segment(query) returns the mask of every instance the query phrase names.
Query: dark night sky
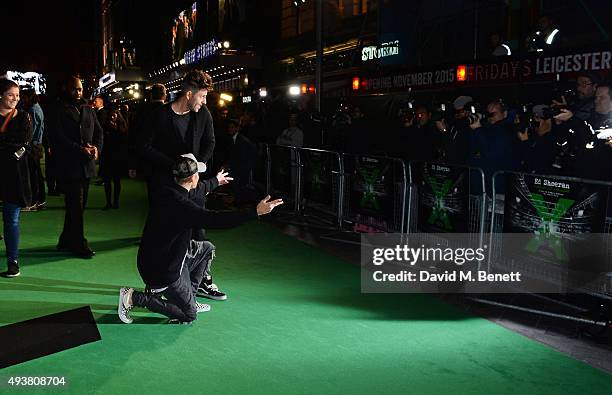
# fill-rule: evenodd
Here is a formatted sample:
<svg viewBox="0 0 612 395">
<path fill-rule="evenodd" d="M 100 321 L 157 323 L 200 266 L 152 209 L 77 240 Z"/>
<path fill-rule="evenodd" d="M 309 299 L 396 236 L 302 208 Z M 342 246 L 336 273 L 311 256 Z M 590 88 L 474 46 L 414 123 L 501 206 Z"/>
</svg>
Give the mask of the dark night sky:
<svg viewBox="0 0 612 395">
<path fill-rule="evenodd" d="M 95 71 L 95 46 L 94 6 L 98 0 L 68 0 L 64 1 L 19 1 L 12 4 L 11 11 L 13 15 L 20 15 L 10 22 L 12 43 L 3 53 L 0 59 L 0 69 L 15 69 L 19 71 L 39 71 L 47 74 L 86 73 L 91 73 Z M 6 37 L 3 43 L 7 44 Z"/>
</svg>

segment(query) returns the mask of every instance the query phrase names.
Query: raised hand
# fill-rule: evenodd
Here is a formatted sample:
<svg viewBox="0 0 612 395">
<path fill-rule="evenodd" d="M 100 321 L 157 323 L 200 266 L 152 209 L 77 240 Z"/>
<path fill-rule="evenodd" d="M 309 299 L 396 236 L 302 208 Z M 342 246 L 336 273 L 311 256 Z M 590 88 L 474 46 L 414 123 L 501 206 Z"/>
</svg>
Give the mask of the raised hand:
<svg viewBox="0 0 612 395">
<path fill-rule="evenodd" d="M 270 200 L 271 199 L 270 195 L 268 195 L 262 200 L 261 200 L 257 206 L 257 214 L 261 216 L 269 213 L 277 206 L 283 204 L 283 203 L 282 199 Z"/>
<path fill-rule="evenodd" d="M 219 172 L 216 176 L 218 183 L 219 186 L 227 184 L 231 181 L 233 180 L 233 178 L 228 176 L 229 174 L 226 170 L 222 169 Z"/>
</svg>

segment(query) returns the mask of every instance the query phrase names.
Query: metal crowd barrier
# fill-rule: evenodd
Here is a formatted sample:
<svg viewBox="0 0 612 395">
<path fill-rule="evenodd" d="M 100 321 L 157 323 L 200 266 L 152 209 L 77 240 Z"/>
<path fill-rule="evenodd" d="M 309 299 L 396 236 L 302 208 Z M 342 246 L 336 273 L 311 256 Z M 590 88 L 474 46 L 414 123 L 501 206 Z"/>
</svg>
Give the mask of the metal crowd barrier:
<svg viewBox="0 0 612 395">
<path fill-rule="evenodd" d="M 469 245 L 474 248 L 482 248 L 485 240 L 486 195 L 484 191 L 484 174 L 482 169 L 465 166 L 423 161 L 410 161 L 409 166 L 409 196 L 407 214 L 407 233 L 417 236 L 420 241 L 432 245 L 436 244 L 449 246 L 450 240 L 457 241 L 451 237 L 445 238 L 442 234 L 453 233 L 469 234 Z"/>
<path fill-rule="evenodd" d="M 338 152 L 307 148 L 298 148 L 298 159 L 300 172 L 299 180 L 300 212 L 306 218 L 315 219 L 339 229 L 342 225 L 343 167 L 341 156 Z"/>
<path fill-rule="evenodd" d="M 571 271 L 574 264 L 570 260 L 570 268 L 553 261 L 563 257 L 563 251 L 559 252 L 554 248 L 558 235 L 578 235 L 593 234 L 594 240 L 601 238 L 601 251 L 606 263 L 598 279 L 572 291 L 612 300 L 612 246 L 610 235 L 612 231 L 612 183 L 568 177 L 529 174 L 512 172 L 496 172 L 493 176 L 493 191 L 495 195 L 495 180 L 500 177 L 505 177 L 505 200 L 494 199 L 491 211 L 489 248 L 489 265 L 493 270 L 508 271 L 519 271 L 538 281 L 552 285 L 571 283 Z M 518 233 L 536 234 L 536 240 L 546 242 L 545 248 L 551 245 L 549 254 L 554 255 L 554 259 L 529 258 L 509 256 L 509 247 L 504 245 L 503 234 Z"/>
<path fill-rule="evenodd" d="M 299 214 L 299 202 L 300 172 L 299 155 L 296 147 L 277 145 L 269 145 L 267 151 L 269 175 L 268 180 L 268 191 L 275 198 L 282 198 L 286 204 L 279 207 L 281 212 L 289 212 L 293 214 Z"/>
<path fill-rule="evenodd" d="M 256 164 L 254 171 L 252 174 L 251 181 L 250 183 L 256 191 L 266 195 L 270 193 L 270 173 L 269 146 L 266 144 L 259 144 L 258 149 Z"/>
</svg>

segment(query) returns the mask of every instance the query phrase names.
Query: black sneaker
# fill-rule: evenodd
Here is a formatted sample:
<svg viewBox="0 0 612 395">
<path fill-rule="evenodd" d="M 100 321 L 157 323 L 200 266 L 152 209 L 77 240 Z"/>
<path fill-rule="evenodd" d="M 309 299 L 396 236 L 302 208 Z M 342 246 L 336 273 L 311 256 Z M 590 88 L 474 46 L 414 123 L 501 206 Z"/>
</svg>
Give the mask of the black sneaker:
<svg viewBox="0 0 612 395">
<path fill-rule="evenodd" d="M 15 261 L 13 262 L 8 262 L 8 270 L 5 272 L 1 273 L 2 276 L 8 278 L 16 277 L 20 275 L 19 264 Z"/>
<path fill-rule="evenodd" d="M 219 291 L 217 286 L 211 282 L 210 284 L 205 283 L 207 282 L 202 282 L 198 288 L 197 292 L 197 296 L 205 297 L 210 299 L 217 300 L 226 300 L 228 296 L 224 293 Z"/>
</svg>

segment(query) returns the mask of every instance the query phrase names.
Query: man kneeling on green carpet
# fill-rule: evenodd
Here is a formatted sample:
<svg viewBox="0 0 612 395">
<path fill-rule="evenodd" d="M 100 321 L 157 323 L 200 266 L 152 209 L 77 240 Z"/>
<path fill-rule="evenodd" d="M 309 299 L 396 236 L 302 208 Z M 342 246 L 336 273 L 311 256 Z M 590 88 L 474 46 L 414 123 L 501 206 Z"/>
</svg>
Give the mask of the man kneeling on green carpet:
<svg viewBox="0 0 612 395">
<path fill-rule="evenodd" d="M 146 286 L 146 292 L 135 291 L 131 288 L 121 288 L 118 306 L 118 315 L 123 322 L 131 324 L 132 320 L 129 314 L 133 306 L 144 307 L 151 311 L 165 315 L 173 322 L 189 323 L 195 320 L 198 312 L 208 311 L 210 306 L 199 303 L 195 298 L 198 287 L 201 283 L 206 269 L 213 257 L 214 247 L 210 242 L 199 243 L 195 249 L 192 239 L 192 229 L 209 227 L 222 228 L 234 227 L 247 221 L 269 213 L 277 206 L 283 203 L 281 199 L 273 200 L 268 196 L 260 202 L 255 209 L 245 212 L 216 212 L 207 210 L 195 203 L 189 195 L 189 191 L 204 195 L 209 189 L 229 182 L 232 178 L 226 177 L 227 173 L 220 172 L 211 182 L 200 183 L 198 172 L 205 172 L 205 165 L 197 161 L 192 154 L 185 154 L 177 159 L 172 169 L 175 182 L 160 189 L 153 200 L 146 222 L 137 258 L 138 270 Z"/>
</svg>

